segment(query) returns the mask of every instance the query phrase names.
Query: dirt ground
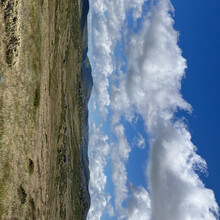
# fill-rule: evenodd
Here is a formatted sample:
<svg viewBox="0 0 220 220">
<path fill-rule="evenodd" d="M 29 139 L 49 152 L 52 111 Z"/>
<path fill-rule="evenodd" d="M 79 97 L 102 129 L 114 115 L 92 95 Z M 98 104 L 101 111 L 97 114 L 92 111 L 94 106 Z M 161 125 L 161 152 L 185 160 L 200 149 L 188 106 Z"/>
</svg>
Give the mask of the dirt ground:
<svg viewBox="0 0 220 220">
<path fill-rule="evenodd" d="M 78 0 L 0 0 L 0 219 L 38 219 L 43 220 L 54 219 L 84 219 L 86 210 L 86 203 L 80 175 L 82 167 L 80 159 L 80 151 L 82 131 L 82 111 L 81 78 L 81 67 L 82 47 L 80 27 L 80 6 Z"/>
</svg>

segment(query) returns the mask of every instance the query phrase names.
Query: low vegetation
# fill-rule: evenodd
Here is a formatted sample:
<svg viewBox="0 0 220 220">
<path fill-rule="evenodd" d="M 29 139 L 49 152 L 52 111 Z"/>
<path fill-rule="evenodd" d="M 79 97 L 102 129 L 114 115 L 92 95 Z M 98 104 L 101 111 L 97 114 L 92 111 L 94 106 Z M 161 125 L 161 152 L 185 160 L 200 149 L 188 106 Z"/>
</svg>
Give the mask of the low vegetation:
<svg viewBox="0 0 220 220">
<path fill-rule="evenodd" d="M 82 168 L 80 152 L 82 129 L 82 95 L 78 92 L 81 85 L 81 68 L 82 48 L 78 0 L 66 0 L 62 1 L 56 0 L 46 1 L 24 0 L 0 0 L 0 53 L 4 55 L 0 57 L 0 219 L 83 219 L 85 210 L 85 201 L 81 179 Z"/>
<path fill-rule="evenodd" d="M 34 166 L 33 159 L 32 161 L 29 157 L 28 171 L 31 176 L 34 172 Z"/>
<path fill-rule="evenodd" d="M 21 204 L 25 204 L 27 196 L 27 195 L 22 185 L 21 184 L 17 190 L 18 196 L 20 200 Z"/>
</svg>

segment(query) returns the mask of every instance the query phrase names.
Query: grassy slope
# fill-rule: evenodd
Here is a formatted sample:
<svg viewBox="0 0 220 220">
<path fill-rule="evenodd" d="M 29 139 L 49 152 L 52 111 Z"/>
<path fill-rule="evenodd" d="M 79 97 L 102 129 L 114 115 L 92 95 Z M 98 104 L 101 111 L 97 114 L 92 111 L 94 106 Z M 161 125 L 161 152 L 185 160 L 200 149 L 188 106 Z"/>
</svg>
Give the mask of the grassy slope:
<svg viewBox="0 0 220 220">
<path fill-rule="evenodd" d="M 1 0 L 0 15 L 0 145 L 0 219 L 83 219 L 84 213 L 84 199 L 80 182 L 80 172 L 81 166 L 80 155 L 82 116 L 81 94 L 79 90 L 80 84 L 81 55 L 82 55 L 79 19 L 79 8 L 76 0 L 52 0 L 44 1 L 24 0 L 20 1 L 14 0 Z"/>
</svg>

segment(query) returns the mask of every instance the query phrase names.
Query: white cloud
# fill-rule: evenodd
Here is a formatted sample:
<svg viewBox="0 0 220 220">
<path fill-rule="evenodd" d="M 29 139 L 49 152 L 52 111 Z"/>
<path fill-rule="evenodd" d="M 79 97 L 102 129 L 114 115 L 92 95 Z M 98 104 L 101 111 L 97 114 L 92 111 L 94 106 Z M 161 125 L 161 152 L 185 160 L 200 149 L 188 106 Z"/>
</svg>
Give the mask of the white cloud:
<svg viewBox="0 0 220 220">
<path fill-rule="evenodd" d="M 195 168 L 205 168 L 206 164 L 204 160 L 195 153 L 196 148 L 191 141 L 191 137 L 184 124 L 173 125 L 170 123 L 165 124 L 161 123 L 154 138 L 151 142 L 151 153 L 148 172 L 152 204 L 152 220 L 162 219 L 171 220 L 177 219 L 182 220 L 188 219 L 192 220 L 197 219 L 212 220 L 216 219 L 213 213 L 217 211 L 218 207 L 215 201 L 214 195 L 212 191 L 205 188 L 199 177 L 195 172 Z"/>
<path fill-rule="evenodd" d="M 126 138 L 124 129 L 125 130 L 123 125 L 121 123 L 120 125 L 116 125 L 113 129 L 115 134 L 117 138 L 117 152 L 119 157 L 124 160 L 127 161 L 127 158 L 128 160 L 130 150 L 131 150 Z"/>
<path fill-rule="evenodd" d="M 125 166 L 129 156 L 131 149 L 127 141 L 127 139 L 124 132 L 124 126 L 120 124 L 121 125 L 116 125 L 113 129 L 117 139 L 116 146 L 113 148 L 111 156 L 112 162 L 111 161 L 112 173 L 112 180 L 115 186 L 115 204 L 116 210 L 120 215 L 120 219 L 123 219 L 125 214 L 125 210 L 122 205 L 122 204 L 127 198 L 128 191 L 127 186 L 127 175 L 126 166 Z"/>
<path fill-rule="evenodd" d="M 151 202 L 150 197 L 147 191 L 142 187 L 135 187 L 132 183 L 131 185 L 130 183 L 129 188 L 131 195 L 129 199 L 128 200 L 128 208 L 127 219 L 130 220 L 150 220 L 151 214 Z"/>
<path fill-rule="evenodd" d="M 184 123 L 180 121 L 173 123 L 172 121 L 174 113 L 180 108 L 191 111 L 191 107 L 187 102 L 183 100 L 180 93 L 181 85 L 181 80 L 185 73 L 186 63 L 177 44 L 178 38 L 178 33 L 173 28 L 173 20 L 169 12 L 172 8 L 169 1 L 161 0 L 152 6 L 151 12 L 146 16 L 140 31 L 129 36 L 130 42 L 127 41 L 126 54 L 128 65 L 128 71 L 123 77 L 119 78 L 120 82 L 118 87 L 111 90 L 118 92 L 113 97 L 117 95 L 118 98 L 112 100 L 112 106 L 116 106 L 121 115 L 127 112 L 136 110 L 144 119 L 147 131 L 151 138 L 151 153 L 150 160 L 148 164 L 148 180 L 150 188 L 150 197 L 152 201 L 152 220 L 185 220 L 187 219 L 212 220 L 216 219 L 215 214 L 218 213 L 218 206 L 215 200 L 213 191 L 205 188 L 195 171 L 198 168 L 204 170 L 206 167 L 206 163 L 201 157 L 196 154 L 196 147 L 192 144 L 190 133 L 188 132 Z M 128 105 L 118 104 L 114 103 L 121 95 Z"/>
<path fill-rule="evenodd" d="M 92 0 L 93 12 L 92 19 L 93 65 L 94 91 L 91 97 L 96 98 L 101 117 L 106 118 L 109 106 L 113 112 L 111 119 L 112 130 L 117 140 L 111 151 L 112 178 L 115 188 L 115 210 L 119 215 L 119 219 L 183 220 L 217 220 L 218 207 L 212 190 L 206 188 L 196 173 L 197 169 L 206 170 L 206 163 L 196 152 L 196 148 L 191 141 L 191 136 L 183 122 L 177 120 L 173 123 L 173 115 L 180 109 L 191 111 L 191 106 L 182 97 L 180 92 L 182 79 L 185 75 L 186 61 L 182 56 L 182 50 L 177 46 L 179 33 L 173 29 L 174 20 L 170 14 L 173 10 L 172 6 L 169 0 L 150 1 L 147 15 L 142 16 L 143 22 L 139 32 L 128 32 L 126 24 L 126 12 L 133 8 L 133 17 L 135 21 L 142 15 L 143 0 L 136 1 L 132 0 Z M 142 187 L 130 186 L 128 191 L 126 164 L 131 150 L 127 140 L 123 126 L 120 121 L 122 116 L 131 123 L 135 113 L 140 114 L 144 121 L 147 132 L 150 138 L 150 157 L 147 172 L 150 194 Z M 90 189 L 92 203 L 88 219 L 100 219 L 106 207 L 111 215 L 115 214 L 110 202 L 110 197 L 105 193 L 106 177 L 104 170 L 109 152 L 108 137 L 103 135 L 100 128 L 94 127 L 90 139 L 91 146 L 90 167 L 91 176 Z M 125 53 L 128 65 L 126 74 L 119 72 L 117 79 L 109 80 L 117 66 L 121 66 L 120 59 L 114 59 L 113 54 L 116 43 L 121 40 L 121 30 L 125 35 Z M 138 146 L 145 146 L 143 139 L 140 135 Z M 111 83 L 111 99 L 109 92 L 109 84 Z M 126 200 L 128 204 L 127 209 L 123 205 Z"/>
<path fill-rule="evenodd" d="M 92 46 L 91 50 L 92 52 L 91 61 L 93 65 L 93 77 L 94 85 L 92 95 L 92 97 L 96 97 L 100 114 L 105 119 L 108 113 L 108 109 L 107 109 L 110 104 L 110 99 L 108 89 L 109 85 L 109 81 L 108 77 L 112 74 L 113 69 L 111 57 L 112 55 L 111 44 L 111 40 L 109 37 L 109 32 L 107 26 L 107 22 L 105 14 L 107 7 L 105 1 L 99 0 L 94 0 L 90 2 L 92 9 L 92 16 L 90 16 L 91 21 L 90 22 L 91 26 L 90 31 L 92 42 Z"/>
<path fill-rule="evenodd" d="M 139 0 L 135 2 L 132 0 L 127 1 L 125 0 L 90 0 L 90 6 L 92 9 L 92 15 L 89 17 L 92 28 L 89 28 L 91 36 L 92 42 L 90 50 L 93 52 L 90 58 L 93 65 L 93 76 L 94 86 L 92 96 L 97 98 L 99 111 L 102 117 L 106 118 L 108 113 L 108 108 L 110 104 L 110 98 L 108 89 L 109 87 L 109 78 L 115 69 L 114 62 L 114 49 L 117 41 L 121 39 L 121 34 L 120 32 L 122 27 L 126 22 L 126 11 L 133 9 L 133 14 L 136 19 L 140 17 L 142 12 L 142 5 L 145 0 Z"/>
<path fill-rule="evenodd" d="M 91 150 L 90 151 L 89 165 L 90 171 L 90 179 L 89 190 L 91 198 L 91 206 L 88 215 L 88 219 L 91 220 L 96 220 L 101 218 L 103 212 L 109 204 L 111 197 L 106 193 L 105 192 L 105 187 L 107 179 L 107 175 L 103 172 L 107 162 L 107 157 L 109 153 L 109 151 L 108 136 L 102 134 L 101 126 L 97 128 L 95 124 L 94 123 L 90 132 L 90 137 L 89 146 Z"/>
<path fill-rule="evenodd" d="M 111 203 L 107 206 L 107 212 L 110 217 L 113 217 L 115 214 L 114 209 Z"/>
<path fill-rule="evenodd" d="M 127 20 L 126 13 L 130 10 L 132 10 L 132 14 L 135 21 L 142 16 L 142 6 L 145 1 L 146 0 L 135 0 L 137 1 L 131 0 L 109 0 L 107 4 L 108 4 L 108 28 L 112 42 L 112 49 L 114 49 L 116 42 L 121 40 L 121 31 L 124 25 L 126 25 Z"/>
<path fill-rule="evenodd" d="M 133 142 L 134 146 L 140 147 L 138 148 L 143 149 L 144 149 L 146 145 L 144 137 L 141 135 L 142 134 L 138 132 L 137 136 L 134 138 L 134 144 Z"/>
<path fill-rule="evenodd" d="M 112 163 L 112 180 L 115 186 L 114 190 L 115 194 L 115 208 L 120 217 L 118 218 L 120 219 L 124 219 L 126 212 L 126 211 L 123 206 L 123 202 L 127 199 L 128 194 L 127 183 L 127 173 L 126 169 L 125 164 L 117 154 L 117 150 L 116 152 L 112 151 L 114 152 L 112 158 L 113 162 Z"/>
<path fill-rule="evenodd" d="M 141 16 L 143 0 L 138 0 L 135 4 L 132 0 L 128 1 L 122 0 L 117 1 L 99 0 L 90 1 L 90 7 L 92 7 L 92 15 L 89 16 L 91 26 L 90 31 L 92 42 L 90 50 L 92 54 L 90 57 L 93 67 L 93 76 L 94 86 L 91 98 L 92 100 L 93 112 L 94 114 L 97 107 L 102 118 L 106 119 L 108 112 L 108 107 L 110 106 L 109 83 L 110 77 L 115 69 L 114 57 L 113 53 L 117 40 L 120 40 L 121 36 L 120 30 L 126 22 L 126 11 L 132 8 L 135 19 L 137 19 Z M 116 197 L 115 201 L 117 210 L 122 210 L 122 204 L 127 196 L 127 174 L 125 164 L 129 156 L 130 148 L 127 142 L 122 125 L 119 125 L 117 114 L 115 113 L 111 122 L 118 126 L 114 127 L 114 132 L 118 140 L 118 144 L 114 148 L 112 155 L 112 178 L 115 185 L 115 191 Z M 97 206 L 98 212 L 93 218 L 100 219 L 101 214 L 104 210 L 103 206 L 106 202 L 104 190 L 106 183 L 106 177 L 103 171 L 103 167 L 105 166 L 107 155 L 99 152 L 99 145 L 92 143 L 94 142 L 98 142 L 98 137 L 94 134 L 101 131 L 96 130 L 92 133 L 90 133 L 90 147 L 91 151 L 90 160 L 90 169 L 91 173 L 90 188 L 90 192 L 92 201 L 92 205 L 89 214 L 89 220 L 93 215 Z M 105 145 L 107 141 L 103 139 L 102 144 Z"/>
</svg>

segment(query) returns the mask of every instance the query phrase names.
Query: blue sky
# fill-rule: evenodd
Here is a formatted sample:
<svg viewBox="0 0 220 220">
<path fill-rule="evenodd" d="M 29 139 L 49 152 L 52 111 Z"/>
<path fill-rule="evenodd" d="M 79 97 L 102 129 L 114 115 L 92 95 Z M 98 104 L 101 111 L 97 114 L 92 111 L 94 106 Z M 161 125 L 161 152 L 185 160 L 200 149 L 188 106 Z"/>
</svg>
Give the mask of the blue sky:
<svg viewBox="0 0 220 220">
<path fill-rule="evenodd" d="M 180 32 L 179 44 L 183 51 L 183 55 L 187 60 L 188 68 L 186 71 L 186 77 L 183 81 L 182 86 L 182 93 L 184 97 L 193 107 L 193 114 L 187 117 L 193 141 L 198 148 L 198 153 L 207 161 L 209 175 L 203 179 L 208 188 L 213 188 L 218 204 L 220 204 L 220 178 L 219 173 L 220 161 L 219 157 L 220 153 L 220 98 L 220 67 L 219 63 L 220 51 L 220 16 L 219 12 L 220 8 L 220 3 L 218 0 L 210 1 L 201 1 L 197 0 L 193 1 L 187 0 L 182 1 L 174 0 L 172 2 L 175 9 L 175 23 L 174 27 Z"/>
<path fill-rule="evenodd" d="M 218 168 L 220 164 L 219 158 L 220 130 L 219 119 L 220 115 L 219 106 L 219 67 L 218 62 L 220 45 L 219 41 L 220 27 L 219 1 L 172 1 L 174 12 L 169 0 L 148 1 L 140 0 L 136 1 L 132 0 L 109 1 L 105 0 L 90 0 L 89 29 L 89 56 L 93 72 L 94 86 L 89 106 L 90 114 L 90 137 L 89 150 L 91 178 L 90 182 L 91 208 L 88 216 L 89 220 L 103 219 L 154 220 L 158 219 L 171 220 L 199 219 L 210 220 L 217 219 L 218 207 L 215 198 L 219 204 L 220 198 Z M 208 171 L 206 167 L 206 161 L 208 165 Z"/>
</svg>

